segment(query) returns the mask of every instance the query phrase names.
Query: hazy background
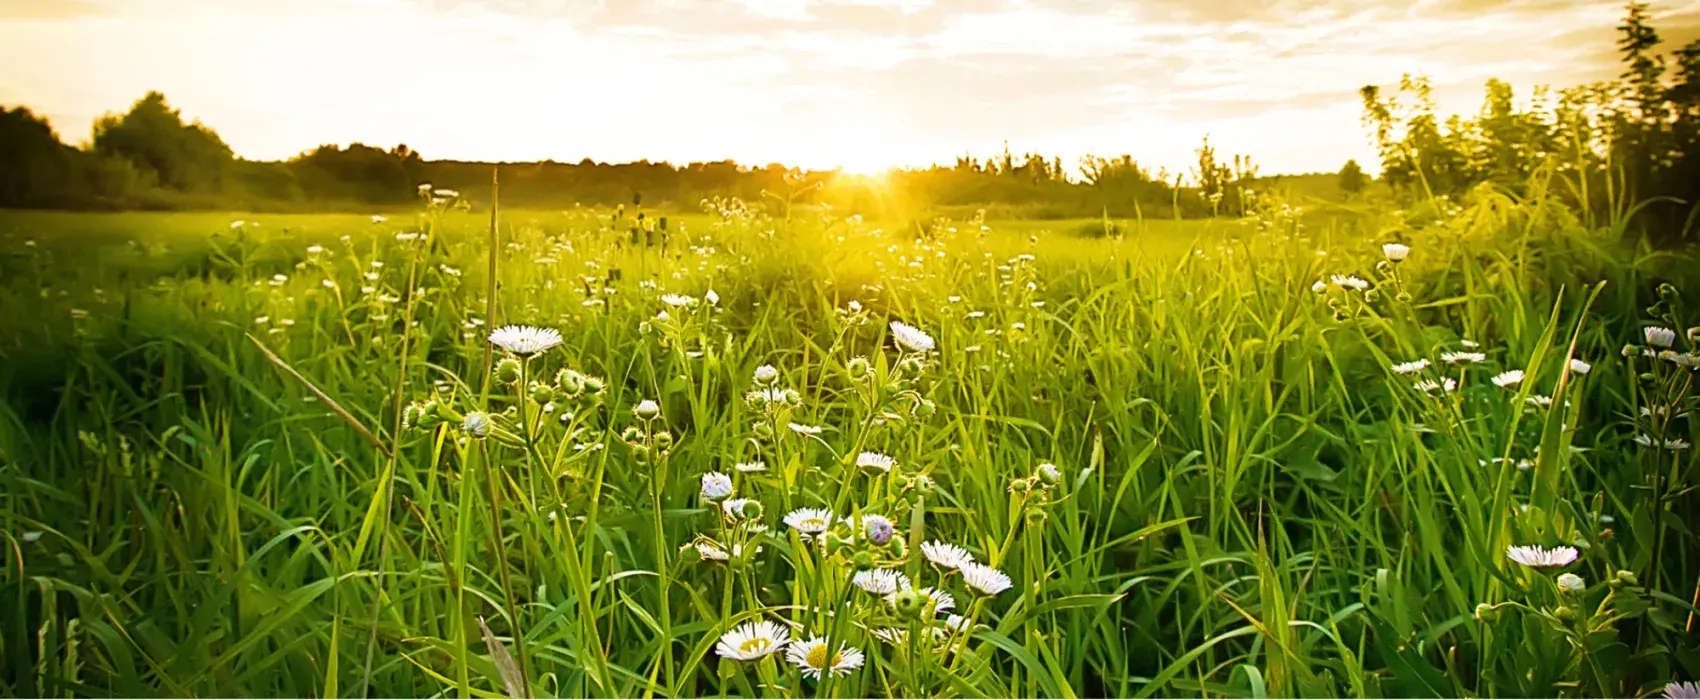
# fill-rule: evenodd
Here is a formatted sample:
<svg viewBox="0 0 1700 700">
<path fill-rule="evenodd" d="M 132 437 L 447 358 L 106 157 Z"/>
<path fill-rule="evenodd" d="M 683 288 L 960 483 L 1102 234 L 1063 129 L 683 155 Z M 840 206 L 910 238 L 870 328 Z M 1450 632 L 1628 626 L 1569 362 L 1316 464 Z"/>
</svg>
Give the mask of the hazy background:
<svg viewBox="0 0 1700 700">
<path fill-rule="evenodd" d="M 211 124 L 241 158 L 284 159 L 323 143 L 407 144 L 434 160 L 740 161 L 857 170 L 947 162 L 966 151 L 985 156 L 1002 148 L 1058 155 L 1070 164 L 1084 153 L 1133 153 L 1145 165 L 1183 171 L 1206 132 L 1223 152 L 1254 153 L 1264 173 L 1334 171 L 1349 157 L 1377 170 L 1356 90 L 1416 72 L 1432 78 L 1440 113 L 1475 112 L 1490 76 L 1518 86 L 1579 84 L 1618 74 L 1612 34 L 1624 7 L 1613 0 L 1228 0 L 723 0 L 714 2 L 546 0 L 0 0 L 0 103 L 30 105 L 72 143 L 88 140 L 90 122 L 107 111 L 120 111 L 148 90 L 161 90 L 187 118 Z M 1683 45 L 1700 33 L 1700 2 L 1658 2 L 1652 12 L 1668 45 Z"/>
</svg>

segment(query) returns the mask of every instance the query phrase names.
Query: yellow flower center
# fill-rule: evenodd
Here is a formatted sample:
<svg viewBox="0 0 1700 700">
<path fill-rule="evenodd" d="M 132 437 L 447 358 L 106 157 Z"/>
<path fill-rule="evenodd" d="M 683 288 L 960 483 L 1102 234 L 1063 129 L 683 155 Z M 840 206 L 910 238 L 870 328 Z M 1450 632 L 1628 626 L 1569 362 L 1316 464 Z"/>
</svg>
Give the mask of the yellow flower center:
<svg viewBox="0 0 1700 700">
<path fill-rule="evenodd" d="M 810 667 L 818 669 L 825 669 L 831 667 L 835 667 L 841 662 L 841 654 L 835 653 L 831 655 L 831 659 L 829 664 L 828 657 L 829 652 L 827 644 L 820 644 L 813 647 L 809 652 L 805 661 Z"/>
<path fill-rule="evenodd" d="M 740 652 L 749 653 L 762 652 L 771 647 L 771 640 L 761 637 L 757 637 L 746 640 L 739 645 Z"/>
</svg>

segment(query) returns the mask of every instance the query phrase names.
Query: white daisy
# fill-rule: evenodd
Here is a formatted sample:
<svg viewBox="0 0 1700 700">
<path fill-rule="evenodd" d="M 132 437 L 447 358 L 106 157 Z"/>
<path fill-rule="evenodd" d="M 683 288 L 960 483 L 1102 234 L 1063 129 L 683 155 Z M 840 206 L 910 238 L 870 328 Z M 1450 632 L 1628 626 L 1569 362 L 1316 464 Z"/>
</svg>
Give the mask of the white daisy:
<svg viewBox="0 0 1700 700">
<path fill-rule="evenodd" d="M 826 638 L 816 636 L 804 641 L 802 640 L 791 642 L 787 651 L 787 660 L 798 667 L 804 676 L 818 680 L 824 674 L 830 676 L 843 676 L 863 665 L 864 659 L 863 653 L 857 648 L 841 644 L 836 651 L 831 648 Z"/>
<path fill-rule="evenodd" d="M 812 436 L 817 436 L 822 434 L 823 428 L 819 426 L 813 426 L 790 422 L 788 428 L 799 435 Z"/>
<path fill-rule="evenodd" d="M 912 587 L 909 578 L 903 574 L 889 569 L 874 569 L 855 572 L 852 578 L 852 583 L 866 592 L 882 596 L 895 593 L 899 590 Z"/>
<path fill-rule="evenodd" d="M 741 518 L 746 517 L 746 506 L 754 504 L 759 507 L 759 503 L 752 499 L 746 498 L 732 498 L 722 502 L 721 506 L 724 513 L 728 516 L 734 518 Z"/>
<path fill-rule="evenodd" d="M 1491 380 L 1495 385 L 1504 388 L 1510 388 L 1516 386 L 1524 379 L 1525 373 L 1521 370 L 1511 370 L 1495 375 Z"/>
<path fill-rule="evenodd" d="M 509 325 L 497 329 L 490 334 L 488 341 L 512 353 L 519 355 L 531 355 L 539 353 L 561 344 L 563 340 L 558 330 L 528 326 L 519 326 Z"/>
<path fill-rule="evenodd" d="M 1578 556 L 1576 548 L 1565 546 L 1549 549 L 1538 546 L 1510 546 L 1507 550 L 1507 556 L 1513 561 L 1531 567 L 1562 567 L 1574 562 Z"/>
<path fill-rule="evenodd" d="M 1355 276 L 1334 274 L 1330 276 L 1330 281 L 1333 285 L 1345 288 L 1361 291 L 1369 288 L 1369 283 Z"/>
<path fill-rule="evenodd" d="M 1451 378 L 1444 378 L 1441 380 L 1422 380 L 1413 384 L 1414 388 L 1425 393 L 1432 394 L 1438 392 L 1445 393 L 1449 393 L 1455 390 L 1457 385 L 1455 380 Z"/>
<path fill-rule="evenodd" d="M 1400 262 L 1407 258 L 1410 252 L 1409 246 L 1397 243 L 1387 243 L 1382 246 L 1383 252 L 1387 259 L 1393 262 Z"/>
<path fill-rule="evenodd" d="M 1667 348 L 1671 347 L 1675 341 L 1676 335 L 1674 330 L 1667 328 L 1654 326 L 1643 329 L 1645 339 L 1647 344 L 1660 347 Z"/>
<path fill-rule="evenodd" d="M 381 215 L 373 215 L 370 217 L 373 224 L 380 224 L 386 222 L 387 218 Z"/>
<path fill-rule="evenodd" d="M 876 452 L 863 452 L 856 458 L 856 466 L 860 469 L 871 474 L 876 473 L 888 473 L 898 463 L 891 457 Z"/>
<path fill-rule="evenodd" d="M 785 516 L 784 522 L 788 525 L 802 534 L 811 536 L 820 534 L 830 527 L 834 516 L 829 509 L 821 508 L 801 508 L 793 511 Z"/>
<path fill-rule="evenodd" d="M 764 461 L 756 461 L 755 462 L 741 463 L 735 464 L 734 470 L 741 473 L 748 473 L 763 472 L 767 469 Z"/>
<path fill-rule="evenodd" d="M 742 625 L 722 635 L 716 646 L 716 652 L 720 657 L 741 661 L 756 660 L 781 650 L 790 641 L 788 628 L 770 621 L 763 620 Z"/>
<path fill-rule="evenodd" d="M 932 612 L 941 613 L 955 609 L 955 599 L 947 592 L 930 587 L 915 590 L 924 599 L 923 608 L 930 608 Z M 888 604 L 895 605 L 897 592 L 885 595 L 885 599 Z"/>
<path fill-rule="evenodd" d="M 1403 375 L 1416 373 L 1425 369 L 1431 365 L 1428 359 L 1424 358 L 1413 361 L 1396 364 L 1392 366 L 1393 371 Z"/>
<path fill-rule="evenodd" d="M 697 300 L 693 297 L 686 295 L 670 294 L 666 294 L 661 297 L 661 301 L 669 306 L 678 307 L 683 307 L 695 304 Z"/>
<path fill-rule="evenodd" d="M 732 495 L 734 489 L 731 477 L 723 473 L 710 471 L 701 477 L 701 494 L 703 499 L 709 501 L 718 501 Z"/>
<path fill-rule="evenodd" d="M 965 565 L 974 564 L 974 558 L 968 551 L 956 545 L 934 541 L 929 541 L 921 544 L 920 548 L 924 556 L 933 564 L 948 569 L 958 569 Z"/>
<path fill-rule="evenodd" d="M 988 596 L 994 596 L 1012 587 L 1012 582 L 1008 575 L 992 567 L 976 563 L 967 563 L 960 567 L 966 585 L 981 594 Z"/>
<path fill-rule="evenodd" d="M 1664 696 L 1667 700 L 1700 700 L 1700 684 L 1689 682 L 1670 682 L 1663 688 Z"/>
<path fill-rule="evenodd" d="M 1582 360 L 1572 358 L 1569 363 L 1570 371 L 1576 374 L 1585 375 L 1589 373 L 1592 368 L 1590 364 Z"/>
<path fill-rule="evenodd" d="M 931 351 L 936 347 L 934 339 L 926 333 L 912 326 L 896 321 L 892 321 L 889 326 L 892 333 L 893 340 L 900 346 L 905 349 L 916 352 L 926 352 Z"/>
<path fill-rule="evenodd" d="M 710 542 L 698 542 L 694 545 L 702 560 L 715 561 L 725 561 L 729 560 L 730 556 L 724 549 Z"/>
<path fill-rule="evenodd" d="M 1485 354 L 1477 352 L 1447 352 L 1440 355 L 1443 362 L 1462 365 L 1485 361 L 1486 357 Z"/>
<path fill-rule="evenodd" d="M 1321 280 L 1315 281 L 1311 287 L 1311 291 L 1314 293 L 1320 294 L 1326 291 L 1328 284 Z"/>
</svg>

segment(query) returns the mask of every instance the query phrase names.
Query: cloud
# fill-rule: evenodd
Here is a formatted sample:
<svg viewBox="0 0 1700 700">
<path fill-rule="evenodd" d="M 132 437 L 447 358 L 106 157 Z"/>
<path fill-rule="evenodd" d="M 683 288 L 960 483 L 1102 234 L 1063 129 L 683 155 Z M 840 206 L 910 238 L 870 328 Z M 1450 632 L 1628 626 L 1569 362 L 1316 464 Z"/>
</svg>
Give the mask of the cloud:
<svg viewBox="0 0 1700 700">
<path fill-rule="evenodd" d="M 221 0 L 0 0 L 0 61 L 14 67 L 3 95 L 56 115 L 90 115 L 122 107 L 148 89 L 163 89 L 185 112 L 214 126 L 244 155 L 278 158 L 324 142 L 407 142 L 431 157 L 788 160 L 817 165 L 875 157 L 909 164 L 1010 147 L 1056 149 L 1068 160 L 1083 152 L 1120 153 L 1182 168 L 1205 132 L 1226 151 L 1267 153 L 1266 170 L 1331 170 L 1345 159 L 1371 156 L 1358 117 L 1358 87 L 1394 83 L 1404 72 L 1430 76 L 1442 111 L 1475 111 L 1486 79 L 1502 77 L 1526 94 L 1532 84 L 1570 85 L 1616 75 L 1614 28 L 1623 9 L 1617 0 L 845 0 L 298 0 L 287 5 Z M 1689 0 L 1657 16 L 1658 27 L 1673 44 L 1700 36 L 1700 3 Z M 65 132 L 82 132 L 82 124 L 59 123 Z"/>
</svg>

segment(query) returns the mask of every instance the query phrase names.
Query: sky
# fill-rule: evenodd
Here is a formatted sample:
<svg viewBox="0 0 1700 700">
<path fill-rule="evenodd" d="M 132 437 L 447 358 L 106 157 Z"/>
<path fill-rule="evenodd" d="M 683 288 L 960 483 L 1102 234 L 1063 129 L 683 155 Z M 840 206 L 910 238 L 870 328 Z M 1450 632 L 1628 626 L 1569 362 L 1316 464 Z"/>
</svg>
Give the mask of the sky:
<svg viewBox="0 0 1700 700">
<path fill-rule="evenodd" d="M 1442 112 L 1475 112 L 1489 77 L 1507 80 L 1525 97 L 1534 85 L 1568 86 L 1615 75 L 1614 28 L 1624 9 L 1615 0 L 290 0 L 0 0 L 0 105 L 26 105 L 49 118 L 68 143 L 86 142 L 94 118 L 125 109 L 148 90 L 161 90 L 184 115 L 213 127 L 243 158 L 280 160 L 325 143 L 407 144 L 429 159 L 504 161 L 735 160 L 860 171 L 952 161 L 959 155 L 1038 151 L 1074 162 L 1081 154 L 1131 154 L 1143 164 L 1184 173 L 1207 133 L 1220 154 L 1249 153 L 1264 173 L 1336 171 L 1349 157 L 1377 170 L 1357 91 L 1366 84 L 1393 84 L 1406 72 L 1430 77 Z M 1654 5 L 1656 24 L 1671 44 L 1700 37 L 1700 0 L 1662 0 Z"/>
</svg>

